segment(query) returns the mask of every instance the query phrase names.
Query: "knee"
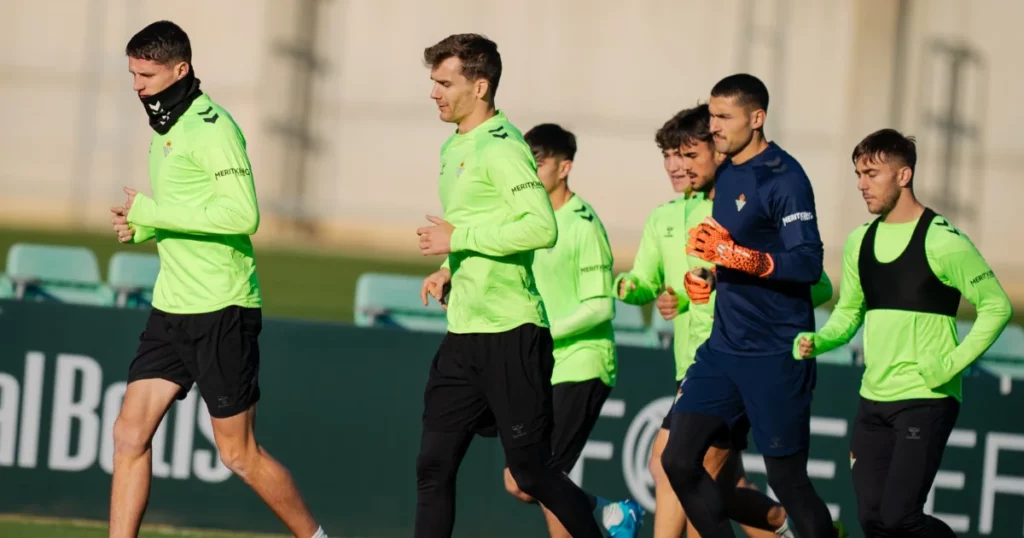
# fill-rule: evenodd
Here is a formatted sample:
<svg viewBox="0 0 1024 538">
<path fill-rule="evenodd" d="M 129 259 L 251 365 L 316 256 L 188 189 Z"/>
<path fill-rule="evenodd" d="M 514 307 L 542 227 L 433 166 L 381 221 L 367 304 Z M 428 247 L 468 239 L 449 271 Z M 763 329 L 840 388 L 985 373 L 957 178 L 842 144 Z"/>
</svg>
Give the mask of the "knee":
<svg viewBox="0 0 1024 538">
<path fill-rule="evenodd" d="M 661 454 L 660 465 L 664 474 L 669 481 L 683 481 L 687 482 L 699 478 L 705 472 L 702 459 L 697 457 L 689 457 L 685 454 L 671 455 L 667 450 Z"/>
<path fill-rule="evenodd" d="M 417 478 L 421 481 L 434 481 L 439 482 L 454 481 L 456 475 L 457 467 L 455 457 L 451 454 L 446 453 L 440 450 L 433 450 L 425 446 L 417 456 L 416 465 Z"/>
<path fill-rule="evenodd" d="M 504 482 L 505 488 L 508 493 L 522 502 L 527 503 L 533 503 L 534 499 L 519 488 L 518 484 L 508 468 L 505 468 L 503 473 L 504 477 Z"/>
<path fill-rule="evenodd" d="M 787 456 L 789 457 L 765 458 L 767 479 L 769 485 L 776 493 L 789 491 L 811 483 L 806 468 L 806 458 Z"/>
<path fill-rule="evenodd" d="M 249 444 L 247 443 L 223 442 L 218 445 L 221 462 L 230 470 L 235 474 L 244 479 L 251 471 L 255 466 L 260 454 L 260 448 L 254 443 Z"/>
<path fill-rule="evenodd" d="M 891 509 L 887 509 L 884 505 L 881 511 L 879 524 L 882 530 L 884 535 L 893 536 L 920 536 L 925 527 L 925 517 L 921 509 L 910 511 Z"/>
<path fill-rule="evenodd" d="M 127 418 L 122 415 L 115 422 L 113 429 L 115 456 L 122 457 L 137 458 L 145 454 L 151 447 L 151 434 L 145 430 L 142 424 Z"/>
</svg>

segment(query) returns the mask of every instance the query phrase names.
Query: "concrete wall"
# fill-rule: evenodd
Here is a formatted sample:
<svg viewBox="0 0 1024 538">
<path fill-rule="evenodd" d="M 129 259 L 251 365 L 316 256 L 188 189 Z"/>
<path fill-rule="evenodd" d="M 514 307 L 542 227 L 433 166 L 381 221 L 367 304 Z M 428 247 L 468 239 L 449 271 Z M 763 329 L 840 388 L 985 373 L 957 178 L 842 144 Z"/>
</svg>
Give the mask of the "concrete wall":
<svg viewBox="0 0 1024 538">
<path fill-rule="evenodd" d="M 874 129 L 893 125 L 919 137 L 918 188 L 923 201 L 950 215 L 1006 277 L 1024 280 L 1024 249 L 1002 248 L 1018 237 L 1022 227 L 1009 220 L 1024 192 L 1018 173 L 1024 163 L 1024 139 L 1016 133 L 1024 115 L 1016 104 L 1024 89 L 1018 52 L 1024 44 L 1016 23 L 1024 18 L 1024 4 L 1018 0 L 683 0 L 581 0 L 501 2 L 488 0 L 239 0 L 162 2 L 131 0 L 87 0 L 49 3 L 1 0 L 0 47 L 13 52 L 0 61 L 0 146 L 0 212 L 7 221 L 104 227 L 122 184 L 147 187 L 145 156 L 150 131 L 131 86 L 122 47 L 133 32 L 159 17 L 177 21 L 191 34 L 196 71 L 206 90 L 233 113 L 247 134 L 265 217 L 259 239 L 297 238 L 289 219 L 312 222 L 322 241 L 371 245 L 414 254 L 412 232 L 426 213 L 440 211 L 435 188 L 439 147 L 452 128 L 437 120 L 421 49 L 452 32 L 477 31 L 498 41 L 505 66 L 497 103 L 524 131 L 539 121 L 557 121 L 577 132 L 580 148 L 571 185 L 595 206 L 607 226 L 621 262 L 632 255 L 648 211 L 671 196 L 652 135 L 675 112 L 704 98 L 716 80 L 735 71 L 749 71 L 765 79 L 772 94 L 767 133 L 802 161 L 814 184 L 827 253 L 833 266 L 850 229 L 869 218 L 856 190 L 849 153 L 858 140 Z M 958 97 L 960 121 L 972 125 L 973 137 L 949 144 L 937 123 L 948 109 L 950 61 L 936 51 L 938 46 L 968 49 L 976 60 L 963 69 Z M 317 69 L 311 76 L 299 66 L 304 44 L 313 50 Z M 314 149 L 303 150 L 301 133 L 306 131 Z M 945 173 L 953 189 L 944 190 Z"/>
</svg>

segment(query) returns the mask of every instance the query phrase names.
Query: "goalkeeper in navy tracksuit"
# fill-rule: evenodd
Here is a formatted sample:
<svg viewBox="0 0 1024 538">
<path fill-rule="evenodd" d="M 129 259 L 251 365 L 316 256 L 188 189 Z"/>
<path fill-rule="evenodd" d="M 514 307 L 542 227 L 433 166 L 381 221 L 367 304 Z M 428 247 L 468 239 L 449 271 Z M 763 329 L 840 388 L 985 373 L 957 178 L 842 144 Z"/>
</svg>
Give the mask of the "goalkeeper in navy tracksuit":
<svg viewBox="0 0 1024 538">
<path fill-rule="evenodd" d="M 696 360 L 680 384 L 681 394 L 673 408 L 670 439 L 662 457 L 663 466 L 692 524 L 703 538 L 733 537 L 726 510 L 730 500 L 724 498 L 702 465 L 705 453 L 714 442 L 729 438 L 730 428 L 748 418 L 758 448 L 765 458 L 768 481 L 803 538 L 829 538 L 838 534 L 825 503 L 818 497 L 807 475 L 810 410 L 816 375 L 815 361 L 793 359 L 793 341 L 799 333 L 815 329 L 810 287 L 819 281 L 823 268 L 823 249 L 819 234 L 811 185 L 799 162 L 764 137 L 763 130 L 769 95 L 762 82 L 750 75 L 734 75 L 720 81 L 712 90 L 710 102 L 711 126 L 716 149 L 729 157 L 718 172 L 712 217 L 691 230 L 687 252 L 717 265 L 717 294 L 711 338 L 697 350 Z"/>
</svg>

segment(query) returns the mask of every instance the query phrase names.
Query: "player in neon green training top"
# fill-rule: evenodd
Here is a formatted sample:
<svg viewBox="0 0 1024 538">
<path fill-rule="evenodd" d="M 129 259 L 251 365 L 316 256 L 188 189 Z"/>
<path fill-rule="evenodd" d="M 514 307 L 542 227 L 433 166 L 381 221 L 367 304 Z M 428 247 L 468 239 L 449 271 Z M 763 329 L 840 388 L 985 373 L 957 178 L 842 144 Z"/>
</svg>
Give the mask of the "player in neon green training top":
<svg viewBox="0 0 1024 538">
<path fill-rule="evenodd" d="M 799 358 L 812 357 L 849 342 L 863 323 L 865 369 L 861 385 L 859 410 L 853 426 L 851 461 L 854 486 L 858 501 L 858 518 L 866 536 L 887 536 L 949 538 L 957 536 L 944 522 L 924 513 L 924 505 L 960 409 L 962 372 L 994 343 L 1012 316 L 1010 301 L 988 264 L 965 234 L 916 199 L 913 188 L 916 148 L 913 140 L 892 129 L 884 129 L 867 136 L 853 151 L 852 159 L 867 209 L 880 217 L 854 230 L 846 240 L 839 302 L 825 325 L 815 333 L 803 333 L 794 341 L 794 354 Z M 961 295 L 977 308 L 977 319 L 963 341 L 958 343 L 956 317 Z"/>
<path fill-rule="evenodd" d="M 493 104 L 501 73 L 501 58 L 493 41 L 475 34 L 456 34 L 423 51 L 434 85 L 430 97 L 436 101 L 441 120 L 458 126 L 442 147 L 439 192 L 445 218 L 430 217 L 431 225 L 417 229 L 421 254 L 447 256 L 442 269 L 426 278 L 420 296 L 426 305 L 428 294 L 447 304 L 448 331 L 432 361 L 424 394 L 423 429 L 417 464 L 417 503 L 414 538 L 449 537 L 454 526 L 456 477 L 461 461 L 475 434 L 498 432 L 510 474 L 524 491 L 552 512 L 573 537 L 598 538 L 604 534 L 592 515 L 591 500 L 551 460 L 553 340 L 532 269 L 535 250 L 555 247 L 558 236 L 556 218 L 543 184 L 538 180 L 535 158 L 519 131 Z"/>
<path fill-rule="evenodd" d="M 675 327 L 674 349 L 677 385 L 693 362 L 696 350 L 710 335 L 714 309 L 714 291 L 710 285 L 698 300 L 691 300 L 686 284 L 688 272 L 697 267 L 711 268 L 712 264 L 684 253 L 689 231 L 711 214 L 715 172 L 722 159 L 714 150 L 709 129 L 709 114 L 706 104 L 679 112 L 657 132 L 656 141 L 663 154 L 664 164 L 675 191 L 684 196 L 657 208 L 648 220 L 633 269 L 617 278 L 616 287 L 625 301 L 640 304 L 651 301 L 660 292 L 658 311 L 667 319 L 673 319 Z M 739 452 L 745 445 L 745 431 L 737 435 L 738 450 L 730 450 L 730 443 L 721 444 L 708 459 L 710 472 L 715 476 L 724 469 L 733 478 L 726 482 L 738 486 L 732 509 L 748 536 L 790 536 L 785 511 L 780 505 L 753 489 L 744 477 Z M 686 530 L 687 522 L 682 507 L 660 464 L 660 457 L 668 441 L 668 415 L 653 445 L 650 468 L 655 481 L 655 538 L 678 537 Z M 832 288 L 827 276 L 823 274 L 821 282 L 812 288 L 816 305 L 831 299 Z M 673 283 L 681 289 L 676 294 Z"/>
<path fill-rule="evenodd" d="M 156 238 L 160 262 L 152 309 L 129 370 L 127 388 L 114 431 L 115 447 L 110 514 L 110 537 L 136 537 L 148 501 L 151 467 L 149 445 L 159 423 L 175 398 L 182 399 L 196 383 L 212 420 L 217 447 L 227 466 L 253 489 L 297 538 L 327 537 L 308 510 L 287 470 L 254 441 L 255 406 L 260 397 L 258 378 L 260 359 L 258 340 L 262 324 L 261 297 L 250 236 L 258 229 L 259 213 L 244 136 L 230 115 L 201 90 L 191 64 L 191 48 L 188 36 L 175 24 L 164 20 L 149 25 L 130 39 L 126 50 L 135 87 L 154 131 L 148 159 L 152 197 L 126 188 L 127 202 L 112 208 L 114 227 L 122 243 L 137 243 Z"/>
<path fill-rule="evenodd" d="M 615 314 L 612 274 L 613 256 L 603 224 L 592 207 L 569 188 L 568 180 L 577 148 L 576 136 L 556 124 L 540 124 L 524 135 L 537 161 L 538 173 L 553 207 L 559 232 L 554 248 L 537 250 L 534 255 L 533 272 L 550 321 L 555 363 L 552 378 L 554 428 L 552 434 L 553 457 L 556 468 L 567 474 L 574 468 L 616 380 L 616 352 L 612 320 Z M 630 499 L 613 503 L 596 496 L 587 494 L 611 537 L 635 537 L 640 527 L 645 510 L 635 501 Z M 568 532 L 550 512 L 544 509 L 550 535 L 554 538 L 570 538 Z M 506 489 L 514 496 L 525 502 L 533 502 L 532 497 L 523 494 L 507 469 L 504 473 Z"/>
</svg>

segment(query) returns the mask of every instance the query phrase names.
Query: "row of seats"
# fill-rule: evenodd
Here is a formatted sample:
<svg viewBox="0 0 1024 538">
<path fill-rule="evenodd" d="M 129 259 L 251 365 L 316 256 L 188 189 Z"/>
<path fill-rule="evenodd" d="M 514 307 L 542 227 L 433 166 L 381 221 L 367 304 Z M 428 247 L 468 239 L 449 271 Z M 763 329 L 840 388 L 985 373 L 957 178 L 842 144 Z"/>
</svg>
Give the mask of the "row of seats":
<svg viewBox="0 0 1024 538">
<path fill-rule="evenodd" d="M 153 288 L 159 271 L 159 258 L 156 254 L 133 252 L 117 252 L 109 261 L 106 280 L 101 278 L 100 265 L 94 252 L 84 247 L 23 243 L 16 243 L 8 250 L 5 270 L 0 275 L 0 297 L 32 301 L 52 301 L 101 306 L 134 307 L 147 307 L 151 304 Z"/>
<path fill-rule="evenodd" d="M 390 326 L 410 330 L 442 333 L 446 330 L 445 312 L 431 299 L 428 306 L 423 306 L 420 296 L 422 276 L 371 273 L 363 273 L 357 281 L 354 310 L 356 324 L 363 327 Z M 616 300 L 616 315 L 613 320 L 616 342 L 620 345 L 656 348 L 668 348 L 672 346 L 673 324 L 655 313 L 649 325 L 645 322 L 641 307 Z M 1024 379 L 1024 328 L 1011 323 L 983 358 L 981 367 L 993 374 Z M 861 328 L 849 344 L 819 356 L 819 361 L 845 365 L 862 364 L 863 332 Z M 825 309 L 815 309 L 816 328 L 822 328 L 831 313 Z M 959 338 L 964 339 L 973 322 L 961 320 L 957 322 Z"/>
</svg>

